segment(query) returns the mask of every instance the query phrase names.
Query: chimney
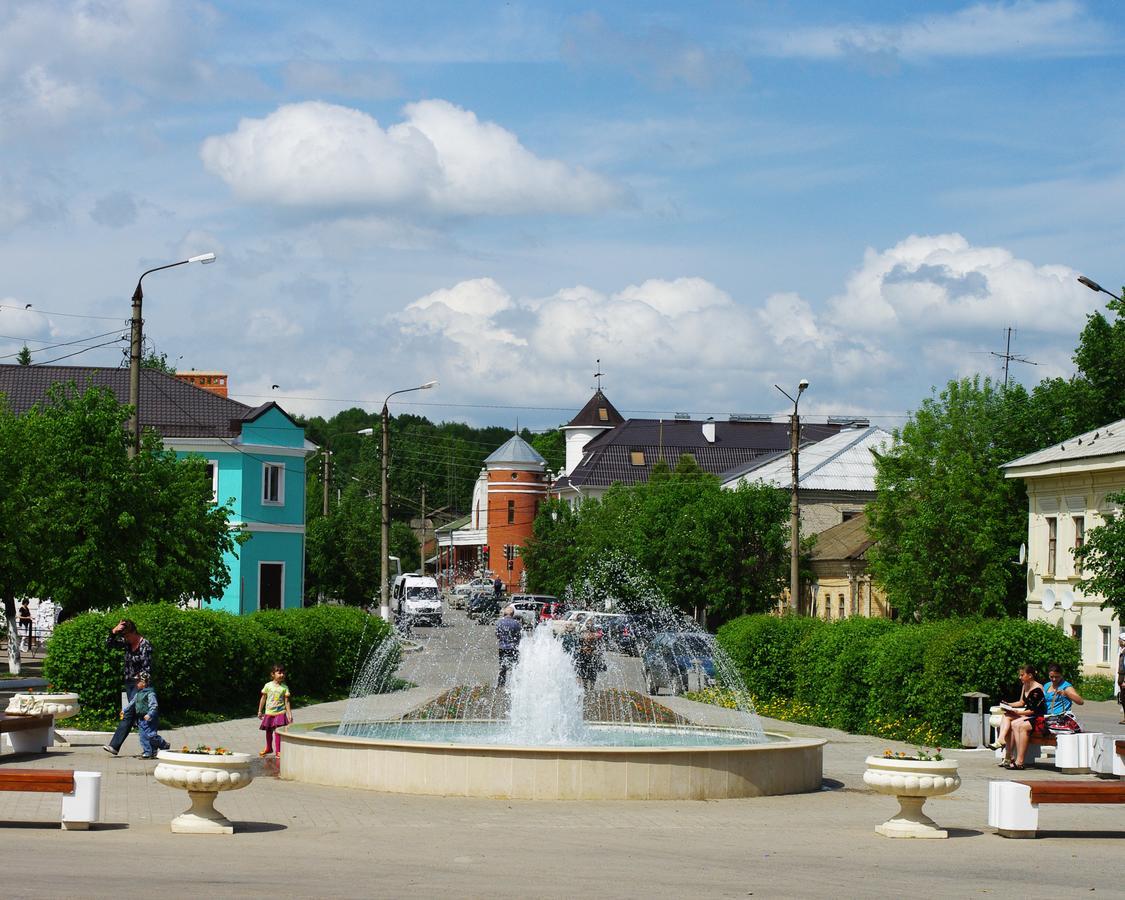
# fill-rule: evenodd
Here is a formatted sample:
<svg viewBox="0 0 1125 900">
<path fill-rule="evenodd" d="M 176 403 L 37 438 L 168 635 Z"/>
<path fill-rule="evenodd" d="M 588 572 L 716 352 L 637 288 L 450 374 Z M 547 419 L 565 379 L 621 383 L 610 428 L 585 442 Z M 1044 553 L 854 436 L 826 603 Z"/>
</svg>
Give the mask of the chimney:
<svg viewBox="0 0 1125 900">
<path fill-rule="evenodd" d="M 709 443 L 715 443 L 715 422 L 710 417 L 707 422 L 703 423 L 702 428 L 702 432 L 705 440 Z"/>
<path fill-rule="evenodd" d="M 191 370 L 187 372 L 177 372 L 175 378 L 222 397 L 228 397 L 227 374 L 220 372 Z"/>
</svg>

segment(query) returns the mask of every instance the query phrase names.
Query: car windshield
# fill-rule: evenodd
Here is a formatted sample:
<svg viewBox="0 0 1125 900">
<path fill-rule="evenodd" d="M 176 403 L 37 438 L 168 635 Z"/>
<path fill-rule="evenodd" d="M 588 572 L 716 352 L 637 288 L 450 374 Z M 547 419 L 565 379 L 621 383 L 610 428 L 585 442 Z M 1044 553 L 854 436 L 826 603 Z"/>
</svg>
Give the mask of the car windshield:
<svg viewBox="0 0 1125 900">
<path fill-rule="evenodd" d="M 407 597 L 411 599 L 419 599 L 432 600 L 438 598 L 438 592 L 436 587 L 412 587 L 407 589 Z"/>
<path fill-rule="evenodd" d="M 673 638 L 670 642 L 673 649 L 677 654 L 702 656 L 707 657 L 711 657 L 711 650 L 707 641 L 703 637 L 689 635 L 685 636 L 681 635 Z"/>
</svg>

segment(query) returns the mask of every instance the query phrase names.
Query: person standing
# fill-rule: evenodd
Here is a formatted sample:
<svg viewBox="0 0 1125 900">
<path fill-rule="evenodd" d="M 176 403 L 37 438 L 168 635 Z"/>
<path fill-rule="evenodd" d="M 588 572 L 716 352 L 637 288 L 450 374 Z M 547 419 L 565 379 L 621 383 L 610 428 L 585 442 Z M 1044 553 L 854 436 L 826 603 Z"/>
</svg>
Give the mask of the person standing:
<svg viewBox="0 0 1125 900">
<path fill-rule="evenodd" d="M 1123 717 L 1118 724 L 1125 724 L 1125 630 L 1119 634 L 1119 653 L 1117 661 L 1117 674 L 1115 687 L 1115 691 L 1122 709 Z"/>
<path fill-rule="evenodd" d="M 28 601 L 25 597 L 21 602 L 18 613 L 18 617 L 19 625 L 25 629 L 26 636 L 25 643 L 27 651 L 30 652 L 33 648 L 33 619 L 29 607 Z"/>
<path fill-rule="evenodd" d="M 275 733 L 277 729 L 292 723 L 291 694 L 286 682 L 286 674 L 284 666 L 279 663 L 271 667 L 271 680 L 264 685 L 260 694 L 258 714 L 260 721 L 260 730 L 265 731 L 265 749 L 259 752 L 259 756 L 266 757 L 272 752 L 275 757 L 280 756 L 281 744 L 281 736 Z"/>
<path fill-rule="evenodd" d="M 519 653 L 519 644 L 522 637 L 522 623 L 515 615 L 515 608 L 510 605 L 504 608 L 502 616 L 497 624 L 496 631 L 498 643 L 499 672 L 497 686 L 501 688 L 505 686 L 509 670 L 515 666 L 518 661 Z"/>
<path fill-rule="evenodd" d="M 132 701 L 137 716 L 142 750 L 142 759 L 154 759 L 159 750 L 167 750 L 170 746 L 166 740 L 159 735 L 159 710 L 158 701 L 149 674 L 143 671 L 136 678 L 136 692 Z"/>
<path fill-rule="evenodd" d="M 131 703 L 137 691 L 137 680 L 141 673 L 152 671 L 153 649 L 151 643 L 138 632 L 136 624 L 132 620 L 122 619 L 114 626 L 106 641 L 107 649 L 124 649 L 123 683 L 128 703 L 122 713 L 122 717 L 109 743 L 102 746 L 104 750 L 114 756 L 118 754 L 122 745 L 131 731 L 137 719 L 136 706 Z"/>
</svg>

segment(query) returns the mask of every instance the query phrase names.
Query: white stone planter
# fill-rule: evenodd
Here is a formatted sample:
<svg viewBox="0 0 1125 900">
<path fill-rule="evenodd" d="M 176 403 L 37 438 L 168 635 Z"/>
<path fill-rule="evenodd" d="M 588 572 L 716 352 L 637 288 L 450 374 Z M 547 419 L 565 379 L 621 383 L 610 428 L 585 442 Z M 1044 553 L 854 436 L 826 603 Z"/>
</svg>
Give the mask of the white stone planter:
<svg viewBox="0 0 1125 900">
<path fill-rule="evenodd" d="M 33 714 L 51 714 L 56 721 L 76 715 L 80 710 L 79 695 L 75 693 L 60 692 L 56 693 L 22 692 L 14 695 L 10 700 L 6 711 L 10 713 Z"/>
<path fill-rule="evenodd" d="M 191 801 L 191 807 L 171 822 L 171 832 L 178 833 L 233 834 L 233 824 L 214 808 L 215 801 L 219 792 L 244 788 L 251 783 L 253 776 L 250 765 L 251 757 L 245 753 L 218 755 L 160 751 L 157 755 L 158 763 L 154 771 L 154 778 L 165 786 L 187 790 Z"/>
<path fill-rule="evenodd" d="M 875 829 L 876 833 L 893 838 L 945 838 L 949 835 L 921 810 L 926 799 L 951 793 L 961 785 L 957 762 L 949 760 L 935 761 L 908 760 L 870 756 L 866 760 L 865 783 L 879 793 L 896 796 L 901 807 L 897 815 Z"/>
</svg>

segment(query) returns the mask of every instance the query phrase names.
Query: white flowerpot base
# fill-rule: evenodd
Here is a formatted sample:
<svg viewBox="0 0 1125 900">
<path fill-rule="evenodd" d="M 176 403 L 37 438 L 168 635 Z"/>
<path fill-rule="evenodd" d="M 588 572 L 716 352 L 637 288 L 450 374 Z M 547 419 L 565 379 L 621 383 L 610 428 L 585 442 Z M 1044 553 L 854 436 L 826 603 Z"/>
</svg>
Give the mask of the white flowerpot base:
<svg viewBox="0 0 1125 900">
<path fill-rule="evenodd" d="M 940 839 L 948 838 L 948 832 L 938 827 L 936 823 L 923 812 L 922 808 L 926 797 L 898 796 L 900 807 L 899 814 L 874 829 L 876 833 L 889 838 Z"/>
<path fill-rule="evenodd" d="M 172 833 L 195 834 L 234 834 L 234 824 L 215 809 L 216 792 L 210 791 L 188 791 L 188 794 L 191 801 L 191 807 L 183 813 L 172 820 L 170 825 Z"/>
</svg>

